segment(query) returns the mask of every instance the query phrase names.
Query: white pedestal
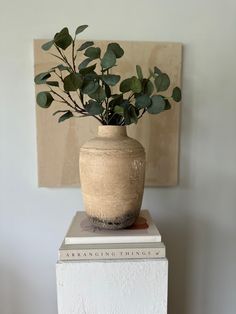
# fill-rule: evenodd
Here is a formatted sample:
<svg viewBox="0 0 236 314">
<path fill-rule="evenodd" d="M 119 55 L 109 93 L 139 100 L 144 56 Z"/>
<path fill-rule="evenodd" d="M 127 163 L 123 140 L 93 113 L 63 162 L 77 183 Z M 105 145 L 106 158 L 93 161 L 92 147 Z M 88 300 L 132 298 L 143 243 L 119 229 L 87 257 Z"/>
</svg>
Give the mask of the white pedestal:
<svg viewBox="0 0 236 314">
<path fill-rule="evenodd" d="M 56 268 L 57 280 L 58 314 L 167 314 L 167 292 L 168 270 L 168 263 L 167 259 L 157 259 L 153 260 L 98 261 L 66 262 L 58 262 Z"/>
</svg>

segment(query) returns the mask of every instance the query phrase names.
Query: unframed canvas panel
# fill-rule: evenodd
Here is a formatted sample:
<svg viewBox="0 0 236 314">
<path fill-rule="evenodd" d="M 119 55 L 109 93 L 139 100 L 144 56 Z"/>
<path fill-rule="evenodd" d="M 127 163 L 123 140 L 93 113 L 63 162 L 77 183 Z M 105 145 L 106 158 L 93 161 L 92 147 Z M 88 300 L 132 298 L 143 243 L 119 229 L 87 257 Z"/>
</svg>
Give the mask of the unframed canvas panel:
<svg viewBox="0 0 236 314">
<path fill-rule="evenodd" d="M 98 123 L 94 118 L 72 118 L 62 123 L 57 123 L 58 117 L 52 115 L 56 110 L 64 108 L 61 104 L 54 102 L 50 108 L 43 109 L 36 105 L 37 128 L 38 170 L 38 184 L 42 187 L 71 187 L 80 185 L 79 174 L 79 150 L 81 145 L 89 139 L 96 135 Z M 137 125 L 128 126 L 128 134 L 142 143 L 146 151 L 146 175 L 145 186 L 173 186 L 177 184 L 178 178 L 179 136 L 180 112 L 180 104 L 173 103 L 172 109 L 157 115 L 151 115 L 147 113 L 139 121 Z M 170 91 L 173 87 L 181 85 L 182 51 L 182 44 L 176 43 L 138 42 L 116 41 L 121 45 L 125 52 L 122 58 L 117 60 L 118 66 L 114 68 L 115 73 L 121 75 L 121 80 L 136 74 L 136 65 L 140 64 L 145 75 L 147 78 L 149 68 L 156 66 L 169 75 L 171 80 Z M 34 40 L 35 64 L 35 74 L 43 72 L 60 63 L 61 62 L 40 49 L 45 40 Z M 104 51 L 108 41 L 95 41 L 95 45 L 99 46 Z M 45 86 L 36 85 L 36 93 L 45 89 Z"/>
</svg>

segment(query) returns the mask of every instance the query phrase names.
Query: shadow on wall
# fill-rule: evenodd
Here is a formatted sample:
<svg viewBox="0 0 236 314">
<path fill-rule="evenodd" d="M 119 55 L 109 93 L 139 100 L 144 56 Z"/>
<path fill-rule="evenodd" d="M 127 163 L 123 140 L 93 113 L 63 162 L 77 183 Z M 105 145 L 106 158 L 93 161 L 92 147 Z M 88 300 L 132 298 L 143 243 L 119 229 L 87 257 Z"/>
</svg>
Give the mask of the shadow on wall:
<svg viewBox="0 0 236 314">
<path fill-rule="evenodd" d="M 168 188 L 163 190 L 164 197 L 159 203 L 159 199 L 155 200 L 160 210 L 158 216 L 161 218 L 157 225 L 160 227 L 163 238 L 167 248 L 167 257 L 169 261 L 169 273 L 168 310 L 168 314 L 190 314 L 189 310 L 188 289 L 192 284 L 189 275 L 189 263 L 191 256 L 191 242 L 192 233 L 191 228 L 194 217 L 191 216 L 191 192 L 192 188 L 191 161 L 191 153 L 194 151 L 191 146 L 193 145 L 192 137 L 193 131 L 193 121 L 194 89 L 194 78 L 184 75 L 182 86 L 184 86 L 183 91 L 183 99 L 181 113 L 180 152 L 180 164 L 179 185 L 173 188 Z M 195 64 L 194 60 L 189 60 L 184 56 L 185 66 L 188 67 L 188 73 L 194 73 Z M 187 50 L 192 48 L 184 46 L 184 55 Z"/>
<path fill-rule="evenodd" d="M 168 286 L 169 284 L 168 295 L 168 314 L 189 314 L 187 310 L 187 282 L 189 281 L 187 277 L 187 264 L 189 249 L 189 240 L 190 236 L 188 228 L 189 222 L 186 216 L 181 222 L 177 222 L 173 221 L 171 225 L 168 221 L 168 225 L 162 224 L 162 229 L 167 231 L 163 231 L 164 239 L 167 249 L 167 255 L 169 263 L 169 279 Z"/>
</svg>

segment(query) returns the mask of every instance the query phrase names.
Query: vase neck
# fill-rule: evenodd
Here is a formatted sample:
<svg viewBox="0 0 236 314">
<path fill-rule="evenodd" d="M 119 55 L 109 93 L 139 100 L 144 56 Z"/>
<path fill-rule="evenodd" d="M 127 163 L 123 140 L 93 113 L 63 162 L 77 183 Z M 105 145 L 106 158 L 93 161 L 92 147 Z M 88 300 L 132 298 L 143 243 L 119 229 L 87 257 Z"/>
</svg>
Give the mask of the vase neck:
<svg viewBox="0 0 236 314">
<path fill-rule="evenodd" d="M 107 125 L 103 125 L 98 127 L 98 136 L 101 137 L 122 137 L 127 136 L 126 126 L 115 126 L 111 125 L 105 126 Z"/>
</svg>

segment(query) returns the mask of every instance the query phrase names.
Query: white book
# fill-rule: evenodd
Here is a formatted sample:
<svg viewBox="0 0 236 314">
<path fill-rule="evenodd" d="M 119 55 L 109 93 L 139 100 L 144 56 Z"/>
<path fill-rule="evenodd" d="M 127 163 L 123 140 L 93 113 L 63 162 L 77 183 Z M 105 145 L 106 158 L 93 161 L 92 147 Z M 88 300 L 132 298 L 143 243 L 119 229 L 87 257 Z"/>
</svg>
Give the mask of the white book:
<svg viewBox="0 0 236 314">
<path fill-rule="evenodd" d="M 65 244 L 64 240 L 58 252 L 58 261 L 69 261 L 92 260 L 98 260 L 127 259 L 140 259 L 165 258 L 165 246 L 162 242 L 146 243 L 134 243 L 112 244 Z"/>
<path fill-rule="evenodd" d="M 65 244 L 90 244 L 113 243 L 128 243 L 157 242 L 161 242 L 161 236 L 157 228 L 153 222 L 148 210 L 141 210 L 140 215 L 135 224 L 131 227 L 126 229 L 116 230 L 109 230 L 101 229 L 92 225 L 87 217 L 86 212 L 77 212 L 74 217 L 65 238 Z"/>
</svg>

